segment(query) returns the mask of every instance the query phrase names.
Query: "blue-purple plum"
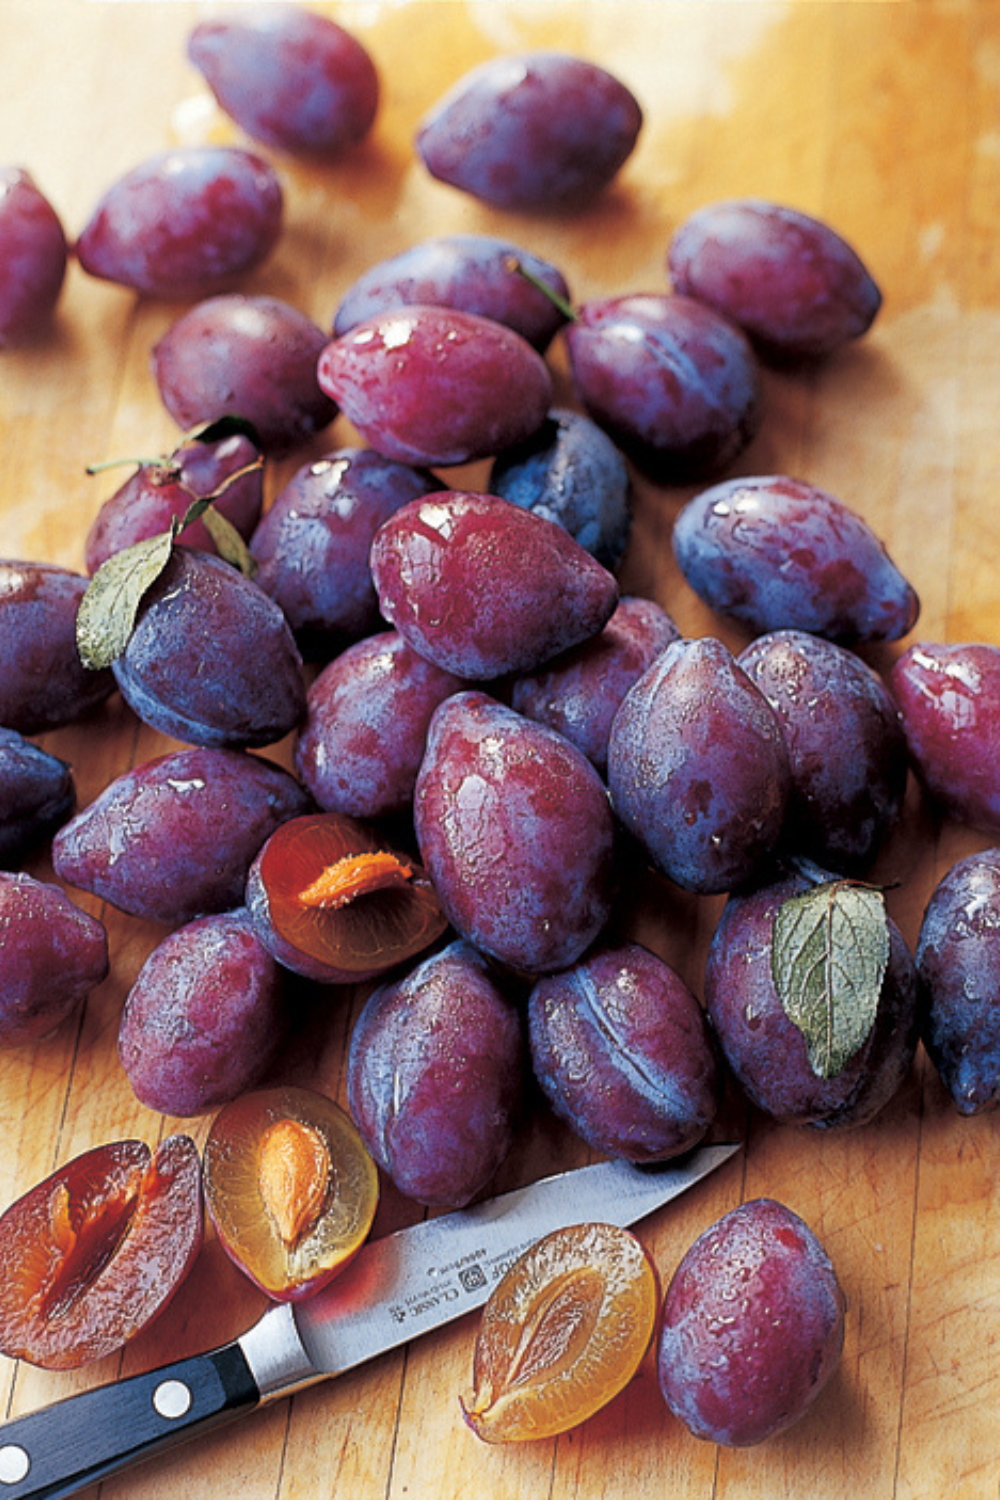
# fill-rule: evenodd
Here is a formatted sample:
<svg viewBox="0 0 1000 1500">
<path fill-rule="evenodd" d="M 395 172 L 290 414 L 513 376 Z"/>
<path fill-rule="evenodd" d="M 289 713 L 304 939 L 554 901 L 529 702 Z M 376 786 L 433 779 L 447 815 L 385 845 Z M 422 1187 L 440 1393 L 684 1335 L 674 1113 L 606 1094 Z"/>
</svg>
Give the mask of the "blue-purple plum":
<svg viewBox="0 0 1000 1500">
<path fill-rule="evenodd" d="M 76 614 L 90 580 L 73 571 L 47 563 L 1 560 L 0 565 L 0 711 L 0 725 L 24 734 L 39 733 L 71 722 L 108 697 L 116 686 L 110 670 L 89 671 L 80 660 L 76 639 Z"/>
<path fill-rule="evenodd" d="M 109 973 L 108 937 L 104 925 L 70 900 L 59 886 L 36 879 L 25 873 L 0 871 L 0 951 L 3 957 L 3 983 L 0 992 L 0 1045 L 15 1045 L 35 1041 L 57 1028 Z"/>
<path fill-rule="evenodd" d="M 16 167 L 0 167 L 0 349 L 14 345 L 34 335 L 52 316 L 64 282 L 67 263 L 67 241 L 60 217 L 28 172 Z"/>
<path fill-rule="evenodd" d="M 75 783 L 70 765 L 12 730 L 0 728 L 0 866 L 12 867 L 35 845 L 53 833 L 73 812 L 76 800 Z"/>
</svg>

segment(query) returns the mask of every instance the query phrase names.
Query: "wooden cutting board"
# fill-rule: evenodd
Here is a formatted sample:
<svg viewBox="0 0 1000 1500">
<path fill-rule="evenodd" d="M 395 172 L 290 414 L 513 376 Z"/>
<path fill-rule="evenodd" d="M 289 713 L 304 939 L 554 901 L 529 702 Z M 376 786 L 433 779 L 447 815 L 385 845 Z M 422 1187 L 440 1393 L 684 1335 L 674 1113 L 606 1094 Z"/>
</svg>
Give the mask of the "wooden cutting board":
<svg viewBox="0 0 1000 1500">
<path fill-rule="evenodd" d="M 327 326 L 342 292 L 367 265 L 427 235 L 455 230 L 505 234 L 560 264 L 576 297 L 665 288 L 663 257 L 670 232 L 692 209 L 723 196 L 758 194 L 822 215 L 858 247 L 885 291 L 885 308 L 867 340 L 815 371 L 767 375 L 767 420 L 741 471 L 796 473 L 834 492 L 869 519 L 922 596 L 916 639 L 1000 641 L 1000 254 L 1000 6 L 994 1 L 698 0 L 360 0 L 319 7 L 352 28 L 373 54 L 384 80 L 384 102 L 372 140 L 337 166 L 313 170 L 282 159 L 289 218 L 280 248 L 245 287 L 286 298 Z M 718 1132 L 746 1138 L 743 1155 L 642 1231 L 665 1281 L 695 1234 L 740 1199 L 770 1194 L 802 1214 L 827 1244 L 850 1299 L 845 1356 L 834 1382 L 810 1415 L 785 1436 L 748 1452 L 718 1450 L 689 1436 L 661 1405 L 651 1360 L 610 1408 L 561 1440 L 509 1450 L 484 1448 L 462 1424 L 457 1399 L 471 1376 L 472 1319 L 101 1487 L 103 1500 L 374 1500 L 459 1500 L 596 1500 L 600 1497 L 858 1500 L 984 1500 L 1000 1487 L 1000 1136 L 996 1118 L 960 1121 L 922 1055 L 902 1092 L 870 1127 L 826 1135 L 769 1125 L 731 1096 Z M 147 154 L 177 141 L 235 138 L 183 56 L 186 32 L 216 5 L 84 0 L 3 0 L 0 4 L 0 160 L 28 167 L 75 234 L 104 187 Z M 149 375 L 149 348 L 182 309 L 144 302 L 71 268 L 53 332 L 30 348 L 0 355 L 0 553 L 80 567 L 87 525 L 120 476 L 86 477 L 88 461 L 159 451 L 176 436 Z M 499 52 L 543 46 L 577 52 L 612 68 L 635 90 L 647 113 L 641 143 L 614 190 L 577 218 L 503 217 L 428 179 L 413 156 L 412 130 L 427 107 L 468 67 Z M 209 1122 L 165 1120 L 136 1104 L 115 1056 L 123 996 L 161 931 L 106 909 L 113 973 L 78 1016 L 42 1045 L 0 1056 L 0 1203 L 4 1206 L 59 1164 L 100 1141 L 187 1129 L 201 1142 Z M 164 1316 L 118 1359 L 57 1376 L 3 1362 L 0 1392 L 10 1414 L 237 1335 L 262 1305 L 210 1238 L 192 1278 Z M 685 631 L 743 643 L 692 596 L 672 563 L 671 522 L 690 492 L 636 483 L 636 528 L 621 583 L 662 601 Z M 957 857 L 989 842 L 971 831 L 938 825 L 912 786 L 903 824 L 876 872 L 891 885 L 890 908 L 912 944 L 932 885 Z M 116 701 L 85 723 L 45 736 L 44 744 L 73 763 L 82 805 L 113 775 L 170 747 Z M 627 928 L 677 966 L 697 991 L 718 904 L 638 880 Z M 285 1074 L 343 1096 L 343 1045 L 363 994 L 330 990 L 283 1063 Z M 566 1132 L 540 1114 L 502 1170 L 501 1188 L 585 1157 Z M 268 476 L 272 495 L 300 462 L 355 437 L 344 422 Z M 376 1233 L 420 1215 L 387 1185 Z M 560 399 L 569 397 L 564 355 L 552 352 Z M 450 472 L 450 482 L 479 484 L 482 469 Z M 266 753 L 288 765 L 287 743 Z"/>
</svg>

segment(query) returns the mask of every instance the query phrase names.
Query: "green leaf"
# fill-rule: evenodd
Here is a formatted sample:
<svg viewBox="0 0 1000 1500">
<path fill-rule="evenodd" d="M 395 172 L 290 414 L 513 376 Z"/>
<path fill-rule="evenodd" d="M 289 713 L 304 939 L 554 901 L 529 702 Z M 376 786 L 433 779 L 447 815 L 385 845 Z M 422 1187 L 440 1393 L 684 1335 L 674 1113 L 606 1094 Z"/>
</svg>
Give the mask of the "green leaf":
<svg viewBox="0 0 1000 1500">
<path fill-rule="evenodd" d="M 245 576 L 252 579 L 257 571 L 257 561 L 251 554 L 242 536 L 234 525 L 221 512 L 211 505 L 205 512 L 202 518 L 205 526 L 213 540 L 220 556 L 227 562 L 238 568 Z"/>
<path fill-rule="evenodd" d="M 76 619 L 77 648 L 82 662 L 88 669 L 99 670 L 108 667 L 124 652 L 130 639 L 139 607 L 146 592 L 161 574 L 170 557 L 177 528 L 176 523 L 170 530 L 134 544 L 113 555 L 97 570 L 81 600 Z"/>
<path fill-rule="evenodd" d="M 865 1042 L 874 1023 L 889 956 L 889 930 L 884 898 L 879 890 L 846 880 L 829 880 L 783 902 L 776 915 L 771 954 L 772 974 L 784 1012 L 804 1035 L 811 1069 L 821 1078 L 836 1077 Z"/>
</svg>

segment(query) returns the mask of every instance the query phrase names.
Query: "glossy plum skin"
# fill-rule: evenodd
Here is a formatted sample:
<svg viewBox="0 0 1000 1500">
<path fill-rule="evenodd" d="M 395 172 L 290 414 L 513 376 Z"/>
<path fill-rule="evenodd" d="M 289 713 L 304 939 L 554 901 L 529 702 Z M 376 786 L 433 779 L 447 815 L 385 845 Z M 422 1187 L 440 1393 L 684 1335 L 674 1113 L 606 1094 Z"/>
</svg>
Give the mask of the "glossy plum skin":
<svg viewBox="0 0 1000 1500">
<path fill-rule="evenodd" d="M 71 722 L 108 697 L 116 685 L 110 670 L 90 671 L 82 665 L 76 645 L 76 614 L 89 580 L 81 574 L 46 563 L 0 560 L 0 697 L 0 725 L 24 734 L 35 734 Z"/>
<path fill-rule="evenodd" d="M 359 324 L 405 305 L 432 305 L 447 307 L 493 319 L 518 333 L 542 353 L 567 318 L 551 298 L 511 267 L 514 260 L 566 301 L 570 294 L 565 278 L 554 265 L 511 241 L 481 234 L 450 234 L 426 239 L 368 269 L 344 294 L 333 319 L 333 332 L 338 338 Z"/>
<path fill-rule="evenodd" d="M 11 868 L 34 846 L 53 833 L 73 812 L 77 798 L 71 766 L 14 731 L 0 728 L 0 868 Z"/>
<path fill-rule="evenodd" d="M 355 37 L 326 17 L 292 5 L 259 7 L 232 17 L 217 17 L 194 26 L 187 43 L 187 57 L 205 78 L 221 108 L 257 141 L 289 153 L 334 158 L 364 138 L 374 122 L 379 102 L 379 77 L 370 55 Z"/>
<path fill-rule="evenodd" d="M 1000 771 L 995 750 L 1000 732 L 1000 646 L 984 643 L 944 643 L 916 642 L 895 661 L 890 674 L 890 690 L 897 703 L 912 765 L 929 795 L 947 816 L 990 833 L 1000 833 Z"/>
<path fill-rule="evenodd" d="M 863 518 L 834 496 L 805 481 L 782 475 L 765 475 L 722 481 L 692 498 L 679 512 L 672 535 L 675 557 L 689 585 L 711 608 L 759 633 L 782 629 L 804 630 L 847 646 L 901 638 L 914 626 L 919 610 L 918 596 Z"/>
<path fill-rule="evenodd" d="M 220 558 L 178 545 L 160 577 L 143 598 L 131 638 L 112 669 L 124 699 L 143 722 L 186 743 L 235 749 L 272 744 L 296 727 L 305 710 L 305 691 L 301 658 L 282 611 L 265 592 Z"/>
<path fill-rule="evenodd" d="M 722 1084 L 714 1044 L 700 1003 L 672 968 L 643 946 L 630 942 L 619 945 L 599 945 L 567 970 L 538 979 L 529 998 L 529 1034 L 533 1071 L 554 1111 L 594 1149 L 607 1156 L 638 1162 L 662 1161 L 691 1149 L 705 1134 L 717 1114 Z"/>
<path fill-rule="evenodd" d="M 53 865 L 59 878 L 108 901 L 121 910 L 143 919 L 179 925 L 204 914 L 224 912 L 241 904 L 249 866 L 268 836 L 282 823 L 307 811 L 310 797 L 289 772 L 261 757 L 221 748 L 191 748 L 160 756 L 120 775 L 59 831 L 53 842 Z"/>
<path fill-rule="evenodd" d="M 603 631 L 530 673 L 517 677 L 511 689 L 511 706 L 518 712 L 563 734 L 587 756 L 603 778 L 607 772 L 608 749 L 613 719 L 627 693 L 667 646 L 681 637 L 678 629 L 668 613 L 652 600 L 630 595 L 622 596 Z"/>
<path fill-rule="evenodd" d="M 275 498 L 253 536 L 250 550 L 259 567 L 254 581 L 280 605 L 305 655 L 327 657 L 336 649 L 383 626 L 369 565 L 370 547 L 378 527 L 407 502 L 440 489 L 440 481 L 431 474 L 385 458 L 369 449 L 341 448 L 301 467 Z"/>
<path fill-rule="evenodd" d="M 830 1258 L 816 1235 L 798 1215 L 775 1200 L 763 1198 L 740 1204 L 704 1231 L 681 1259 L 666 1291 L 658 1352 L 658 1381 L 668 1408 L 699 1438 L 734 1447 L 752 1446 L 778 1434 L 800 1419 L 832 1377 L 841 1358 L 845 1331 L 846 1298 Z"/>
<path fill-rule="evenodd" d="M 280 967 L 259 943 L 245 909 L 200 918 L 176 929 L 148 955 L 126 999 L 118 1032 L 118 1055 L 138 1101 L 167 1115 L 188 1117 L 214 1110 L 262 1081 L 286 1032 Z"/>
<path fill-rule="evenodd" d="M 81 265 L 90 275 L 124 285 L 148 297 L 168 300 L 206 297 L 221 292 L 265 260 L 282 232 L 283 194 L 277 174 L 263 158 L 237 147 L 197 145 L 157 153 L 125 174 L 103 194 L 76 241 L 76 254 Z"/>
<path fill-rule="evenodd" d="M 633 150 L 642 124 L 642 108 L 622 81 L 590 61 L 557 52 L 536 52 L 491 58 L 462 77 L 421 122 L 415 140 L 417 152 L 432 176 L 497 208 L 531 212 L 580 207 L 609 184 Z"/>
<path fill-rule="evenodd" d="M 403 1194 L 424 1204 L 463 1206 L 490 1182 L 512 1145 L 523 1093 L 526 1059 L 519 1011 L 499 986 L 484 957 L 460 939 L 427 958 L 404 977 L 382 984 L 368 999 L 351 1036 L 347 1081 L 350 1112 L 369 1150 Z"/>
<path fill-rule="evenodd" d="M 616 571 L 625 553 L 631 529 L 631 486 L 625 459 L 601 428 L 581 413 L 555 407 L 531 439 L 498 456 L 490 472 L 489 491 L 560 524 L 607 569 Z"/>
<path fill-rule="evenodd" d="M 715 311 L 694 300 L 674 294 L 637 293 L 585 302 L 564 334 L 574 386 L 589 416 L 654 477 L 675 481 L 699 479 L 718 472 L 737 458 L 755 437 L 762 419 L 762 386 L 756 359 L 744 334 Z"/>
<path fill-rule="evenodd" d="M 325 333 L 300 311 L 277 297 L 231 294 L 207 298 L 180 316 L 152 348 L 152 371 L 165 408 L 183 430 L 235 413 L 253 424 L 265 453 L 282 457 L 328 426 L 336 414 L 336 407 L 316 382 L 316 361 L 327 340 Z"/>
<path fill-rule="evenodd" d="M 416 651 L 443 669 L 474 681 L 533 669 L 603 629 L 618 601 L 617 581 L 559 525 L 497 497 L 462 491 L 447 491 L 405 505 L 379 529 L 371 548 L 370 563 L 381 612 Z"/>
<path fill-rule="evenodd" d="M 549 972 L 572 964 L 599 934 L 608 917 L 613 893 L 614 825 L 604 786 L 586 758 L 558 734 L 528 720 L 480 692 L 471 690 L 449 697 L 434 713 L 415 790 L 414 822 L 421 855 L 448 918 L 459 935 L 513 970 L 528 973 Z"/>
<path fill-rule="evenodd" d="M 192 500 L 213 494 L 227 477 L 253 464 L 260 452 L 247 437 L 236 435 L 213 443 L 192 442 L 181 446 L 165 461 L 144 463 L 103 503 L 91 526 L 85 542 L 85 567 L 91 575 L 112 555 L 126 547 L 167 531 L 174 520 L 182 520 Z M 262 473 L 258 469 L 232 481 L 212 504 L 232 524 L 246 541 L 260 520 L 263 497 Z M 203 521 L 198 519 L 183 530 L 183 545 L 214 553 L 218 550 Z"/>
<path fill-rule="evenodd" d="M 445 467 L 489 457 L 529 436 L 540 426 L 552 401 L 552 380 L 544 359 L 523 337 L 501 323 L 451 308 L 414 303 L 367 319 L 323 348 L 315 370 L 319 384 L 371 446 L 388 458 L 417 466 Z"/>
<path fill-rule="evenodd" d="M 294 746 L 297 775 L 320 808 L 364 819 L 391 817 L 409 810 L 426 744 L 427 730 L 434 711 L 446 697 L 467 687 L 464 680 L 442 670 L 416 654 L 396 631 L 381 631 L 347 648 L 321 671 L 308 691 L 306 717 Z"/>
<path fill-rule="evenodd" d="M 748 893 L 730 896 L 710 945 L 705 975 L 705 1005 L 723 1053 L 745 1094 L 757 1108 L 782 1123 L 826 1129 L 862 1125 L 874 1117 L 898 1091 L 908 1073 L 917 1044 L 918 1020 L 917 981 L 913 958 L 896 925 L 889 920 L 889 961 L 872 1030 L 839 1074 L 824 1079 L 812 1070 L 802 1033 L 785 1014 L 772 975 L 773 930 L 777 912 L 784 901 L 807 890 L 813 882 L 804 875 L 792 873 Z"/>
<path fill-rule="evenodd" d="M 829 225 L 802 212 L 760 199 L 739 199 L 706 205 L 677 228 L 668 248 L 668 268 L 674 290 L 704 301 L 742 327 L 758 346 L 769 355 L 795 359 L 823 357 L 866 332 L 881 307 L 881 292 L 859 256 Z"/>
<path fill-rule="evenodd" d="M 682 887 L 705 895 L 727 891 L 752 881 L 766 865 L 780 837 L 791 785 L 790 767 L 779 720 L 764 697 L 720 641 L 709 638 L 677 641 L 667 646 L 628 692 L 613 720 L 608 750 L 608 783 L 616 814 L 644 846 L 657 867 Z"/>
<path fill-rule="evenodd" d="M 996 938 L 1000 914 L 1000 849 L 992 848 L 962 858 L 946 872 L 933 891 L 922 920 L 915 956 L 921 991 L 921 1031 L 923 1043 L 956 1109 L 965 1117 L 994 1110 L 1000 1105 L 1000 1013 L 996 1001 L 1000 990 L 1000 958 Z"/>
<path fill-rule="evenodd" d="M 856 872 L 866 869 L 899 817 L 906 788 L 908 762 L 905 742 L 891 695 L 881 677 L 859 657 L 832 642 L 801 631 L 787 630 L 762 634 L 738 655 L 737 662 L 765 695 L 780 721 L 791 767 L 792 787 L 782 842 L 786 849 L 812 858 L 828 869 Z"/>
<path fill-rule="evenodd" d="M 77 1007 L 88 993 L 108 975 L 109 966 L 107 935 L 102 923 L 75 905 L 58 886 L 38 880 L 28 874 L 0 871 L 0 948 L 3 954 L 3 987 L 0 996 L 0 1045 L 16 1045 L 37 1040 L 57 1028 Z"/>
<path fill-rule="evenodd" d="M 67 260 L 67 242 L 61 222 L 54 209 L 27 171 L 16 167 L 0 167 L 0 349 L 16 344 L 34 334 L 53 314 L 64 282 Z"/>
</svg>

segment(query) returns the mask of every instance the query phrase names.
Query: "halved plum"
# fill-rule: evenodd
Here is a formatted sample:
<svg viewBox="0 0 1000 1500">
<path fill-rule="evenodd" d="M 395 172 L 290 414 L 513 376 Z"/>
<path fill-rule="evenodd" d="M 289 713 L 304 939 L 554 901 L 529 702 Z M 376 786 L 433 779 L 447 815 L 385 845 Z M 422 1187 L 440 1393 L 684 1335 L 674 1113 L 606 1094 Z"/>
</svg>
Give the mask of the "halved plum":
<svg viewBox="0 0 1000 1500">
<path fill-rule="evenodd" d="M 206 1143 L 203 1162 L 207 1207 L 222 1246 L 237 1266 L 273 1300 L 290 1301 L 310 1296 L 345 1267 L 364 1243 L 374 1218 L 379 1192 L 377 1169 L 352 1121 L 331 1099 L 311 1089 L 283 1086 L 244 1094 L 225 1107 L 214 1120 Z"/>
</svg>

